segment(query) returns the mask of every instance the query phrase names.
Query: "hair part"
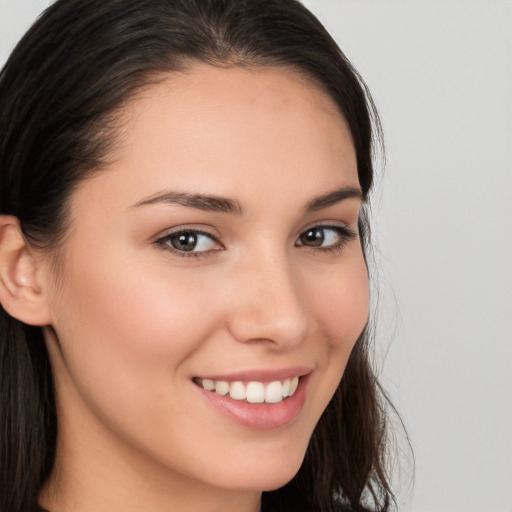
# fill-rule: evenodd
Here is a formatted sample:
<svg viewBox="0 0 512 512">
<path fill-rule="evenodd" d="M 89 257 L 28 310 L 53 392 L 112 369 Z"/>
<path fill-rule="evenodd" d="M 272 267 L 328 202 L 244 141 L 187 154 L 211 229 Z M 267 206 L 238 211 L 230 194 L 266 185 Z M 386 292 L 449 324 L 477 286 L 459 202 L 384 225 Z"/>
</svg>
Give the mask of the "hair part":
<svg viewBox="0 0 512 512">
<path fill-rule="evenodd" d="M 335 101 L 352 134 L 363 196 L 367 198 L 373 183 L 373 153 L 381 138 L 378 117 L 366 85 L 318 20 L 298 0 L 58 0 L 40 17 L 15 48 L 0 75 L 0 213 L 17 216 L 29 245 L 49 251 L 62 245 L 70 228 L 69 198 L 79 183 L 108 166 L 122 131 L 122 108 L 145 88 L 198 62 L 220 67 L 243 66 L 289 68 L 315 83 Z M 283 488 L 263 494 L 262 510 L 275 512 L 388 510 L 393 499 L 386 471 L 385 399 L 368 361 L 369 335 L 365 328 L 351 354 L 341 383 L 316 427 L 303 464 L 295 478 Z M 41 329 L 22 324 L 0 309 L 0 509 L 18 512 L 38 509 L 37 495 L 51 471 L 55 458 L 57 423 L 51 367 Z M 369 226 L 363 211 L 359 224 L 363 249 L 370 247 Z"/>
</svg>

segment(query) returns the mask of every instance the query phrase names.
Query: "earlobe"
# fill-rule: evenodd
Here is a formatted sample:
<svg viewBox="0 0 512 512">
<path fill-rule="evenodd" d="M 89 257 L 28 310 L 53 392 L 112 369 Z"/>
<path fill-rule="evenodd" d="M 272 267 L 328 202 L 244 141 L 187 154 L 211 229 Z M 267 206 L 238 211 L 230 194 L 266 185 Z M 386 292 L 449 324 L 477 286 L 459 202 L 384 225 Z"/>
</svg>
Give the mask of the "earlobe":
<svg viewBox="0 0 512 512">
<path fill-rule="evenodd" d="M 27 324 L 41 326 L 50 324 L 49 312 L 43 285 L 38 281 L 37 263 L 22 233 L 18 219 L 12 216 L 2 215 L 0 219 L 0 302 L 9 315 Z"/>
</svg>

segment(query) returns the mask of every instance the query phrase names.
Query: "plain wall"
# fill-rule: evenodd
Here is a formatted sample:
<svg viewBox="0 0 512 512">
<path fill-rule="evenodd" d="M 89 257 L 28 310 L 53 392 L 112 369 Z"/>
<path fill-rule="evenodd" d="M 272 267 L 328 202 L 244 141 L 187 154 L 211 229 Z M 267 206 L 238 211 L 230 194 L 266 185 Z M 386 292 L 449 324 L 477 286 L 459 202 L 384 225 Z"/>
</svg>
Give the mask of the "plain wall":
<svg viewBox="0 0 512 512">
<path fill-rule="evenodd" d="M 388 352 L 381 374 L 407 426 L 416 457 L 416 481 L 412 493 L 405 486 L 399 498 L 400 510 L 415 512 L 512 512 L 512 200 L 512 2 L 508 0 L 306 0 L 306 4 L 321 18 L 368 83 L 382 117 L 387 147 L 387 166 L 374 201 L 375 224 L 381 282 L 380 354 Z M 0 62 L 4 61 L 17 40 L 49 0 L 0 0 Z"/>
</svg>

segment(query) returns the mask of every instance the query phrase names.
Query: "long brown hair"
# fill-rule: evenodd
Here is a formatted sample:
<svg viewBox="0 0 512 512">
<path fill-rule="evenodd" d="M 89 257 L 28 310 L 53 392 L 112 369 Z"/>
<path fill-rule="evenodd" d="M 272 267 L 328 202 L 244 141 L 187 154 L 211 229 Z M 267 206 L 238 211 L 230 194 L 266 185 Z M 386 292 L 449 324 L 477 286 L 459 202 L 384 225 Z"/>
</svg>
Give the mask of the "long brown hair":
<svg viewBox="0 0 512 512">
<path fill-rule="evenodd" d="M 92 173 L 101 171 L 116 135 L 116 114 L 133 95 L 160 75 L 185 68 L 197 60 L 216 66 L 282 66 L 294 69 L 323 88 L 337 104 L 350 129 L 355 147 L 360 185 L 366 200 L 373 182 L 372 152 L 379 136 L 378 117 L 365 84 L 318 20 L 298 0 L 58 0 L 40 17 L 15 48 L 0 75 L 0 214 L 16 215 L 28 242 L 42 248 L 57 247 L 66 231 L 68 198 L 76 185 Z M 303 463 L 296 477 L 284 487 L 262 495 L 262 510 L 275 512 L 388 510 L 393 502 L 386 469 L 386 400 L 368 361 L 369 330 L 367 326 L 355 345 L 340 385 L 315 429 Z M 37 503 L 38 491 L 52 470 L 58 433 L 51 367 L 41 329 L 21 324 L 0 308 L 0 511 L 21 512 L 40 509 Z M 370 246 L 369 228 L 364 210 L 359 222 L 364 250 Z"/>
</svg>

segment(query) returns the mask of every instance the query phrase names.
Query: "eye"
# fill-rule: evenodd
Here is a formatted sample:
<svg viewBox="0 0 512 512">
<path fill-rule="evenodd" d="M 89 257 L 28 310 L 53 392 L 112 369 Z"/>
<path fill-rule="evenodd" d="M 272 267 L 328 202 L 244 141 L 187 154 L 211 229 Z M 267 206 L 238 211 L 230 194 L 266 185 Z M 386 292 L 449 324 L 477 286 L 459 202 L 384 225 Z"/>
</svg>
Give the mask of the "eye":
<svg viewBox="0 0 512 512">
<path fill-rule="evenodd" d="M 157 240 L 156 243 L 175 252 L 184 254 L 183 253 L 202 253 L 221 249 L 222 247 L 212 235 L 196 230 L 188 229 L 186 230 L 182 230 L 171 233 Z"/>
<path fill-rule="evenodd" d="M 350 240 L 356 237 L 356 234 L 348 228 L 343 226 L 314 226 L 301 233 L 295 244 L 297 246 L 307 246 L 312 248 L 327 249 L 339 249 Z"/>
</svg>

